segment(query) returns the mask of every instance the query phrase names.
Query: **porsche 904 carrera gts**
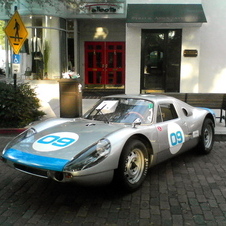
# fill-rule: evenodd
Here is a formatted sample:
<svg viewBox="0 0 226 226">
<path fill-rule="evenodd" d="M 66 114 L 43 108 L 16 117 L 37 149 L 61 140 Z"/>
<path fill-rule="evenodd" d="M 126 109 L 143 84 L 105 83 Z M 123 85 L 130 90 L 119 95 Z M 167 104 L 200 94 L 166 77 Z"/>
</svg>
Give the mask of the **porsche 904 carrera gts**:
<svg viewBox="0 0 226 226">
<path fill-rule="evenodd" d="M 144 180 L 150 167 L 186 151 L 193 149 L 207 155 L 212 150 L 214 139 L 215 117 L 213 112 L 209 109 L 204 109 L 191 106 L 177 99 L 163 95 L 115 95 L 105 97 L 101 99 L 81 118 L 67 118 L 51 119 L 32 126 L 14 139 L 4 148 L 1 159 L 10 166 L 20 171 L 33 175 L 45 178 L 50 178 L 59 182 L 64 182 L 73 181 L 80 184 L 91 185 L 111 183 L 113 181 L 123 188 L 129 191 L 133 191 L 140 187 Z"/>
</svg>

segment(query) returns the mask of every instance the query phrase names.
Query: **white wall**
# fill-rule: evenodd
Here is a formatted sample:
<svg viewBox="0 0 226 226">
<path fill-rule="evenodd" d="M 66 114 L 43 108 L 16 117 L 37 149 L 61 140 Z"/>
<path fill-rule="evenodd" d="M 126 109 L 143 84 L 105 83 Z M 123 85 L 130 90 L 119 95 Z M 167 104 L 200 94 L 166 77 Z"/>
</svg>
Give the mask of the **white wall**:
<svg viewBox="0 0 226 226">
<path fill-rule="evenodd" d="M 126 30 L 126 74 L 125 89 L 125 93 L 128 94 L 139 94 L 140 92 L 140 69 L 141 49 L 141 28 L 137 27 L 127 27 Z"/>
<path fill-rule="evenodd" d="M 226 1 L 220 0 L 191 0 L 187 1 L 177 0 L 127 0 L 128 4 L 150 3 L 161 4 L 180 4 L 189 3 L 198 4 L 202 3 L 205 15 L 207 19 L 207 23 L 203 23 L 201 27 L 183 27 L 181 62 L 181 71 L 180 92 L 207 92 L 226 93 Z M 127 30 L 127 36 L 126 40 L 127 44 L 127 61 L 126 77 L 127 75 L 126 84 L 126 93 L 138 92 L 138 84 L 140 84 L 139 76 L 140 74 L 140 35 L 141 33 L 139 28 L 132 27 L 130 26 Z M 183 57 L 183 49 L 198 49 L 198 57 L 192 58 L 187 58 Z M 158 30 L 158 25 L 154 27 Z M 137 60 L 136 64 L 133 62 Z M 160 30 L 163 27 L 159 27 Z M 144 25 L 138 24 L 142 26 Z"/>
<path fill-rule="evenodd" d="M 138 24 L 140 25 L 132 24 L 128 24 L 126 32 L 126 87 L 125 91 L 127 95 L 128 94 L 140 93 L 140 76 L 141 42 L 141 28 L 152 29 L 182 29 L 182 36 L 181 69 L 180 92 L 190 92 L 194 93 L 199 92 L 199 80 L 200 48 L 200 39 L 201 27 L 186 27 L 182 28 L 177 25 L 173 24 L 166 27 L 159 27 L 155 24 Z M 184 57 L 182 52 L 186 49 L 194 49 L 198 51 L 198 57 Z"/>
<path fill-rule="evenodd" d="M 210 0 L 202 2 L 203 6 L 207 19 L 207 23 L 202 25 L 201 32 L 201 52 L 200 63 L 199 92 L 209 92 L 226 93 L 226 31 L 226 1 L 222 0 Z"/>
<path fill-rule="evenodd" d="M 182 41 L 181 64 L 181 73 L 180 88 L 180 92 L 190 92 L 194 93 L 199 92 L 200 88 L 200 67 L 201 49 L 200 45 L 201 39 L 201 33 L 202 29 L 201 24 L 150 24 L 140 23 L 138 24 L 127 24 L 126 37 L 126 88 L 125 90 L 126 94 L 136 93 L 140 93 L 140 79 L 141 39 L 141 29 L 182 29 Z M 200 0 L 189 0 L 185 1 L 179 0 L 139 0 L 127 0 L 128 4 L 150 3 L 155 4 L 195 4 L 200 4 L 203 2 Z M 198 51 L 198 57 L 184 57 L 182 52 L 186 49 L 194 49 Z"/>
<path fill-rule="evenodd" d="M 50 48 L 50 53 L 48 65 L 48 78 L 51 79 L 59 79 L 61 71 L 60 70 L 60 50 L 59 46 L 60 44 L 60 40 L 59 31 L 58 30 L 49 29 L 46 33 L 46 40 L 50 41 L 49 42 Z M 52 24 L 50 25 L 53 27 L 59 27 L 59 19 L 57 18 L 53 19 L 55 20 L 51 20 Z"/>
<path fill-rule="evenodd" d="M 182 92 L 187 93 L 185 92 L 197 93 L 199 90 L 199 73 L 200 53 L 200 27 L 187 27 L 182 29 L 182 38 L 181 69 L 181 70 L 180 92 Z M 196 57 L 185 57 L 184 58 L 183 53 L 185 49 L 197 50 L 198 52 L 198 56 Z"/>
</svg>

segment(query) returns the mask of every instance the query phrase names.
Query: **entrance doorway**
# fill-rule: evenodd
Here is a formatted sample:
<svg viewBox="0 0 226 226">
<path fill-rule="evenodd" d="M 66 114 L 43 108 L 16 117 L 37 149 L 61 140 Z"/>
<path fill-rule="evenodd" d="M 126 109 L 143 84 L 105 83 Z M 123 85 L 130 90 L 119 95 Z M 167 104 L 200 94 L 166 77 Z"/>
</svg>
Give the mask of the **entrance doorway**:
<svg viewBox="0 0 226 226">
<path fill-rule="evenodd" d="M 181 52 L 181 43 L 182 31 L 178 29 L 179 30 L 142 30 L 142 41 L 141 64 L 141 92 L 179 92 L 180 88 L 180 74 Z"/>
<path fill-rule="evenodd" d="M 111 89 L 120 88 L 124 89 L 125 79 L 125 42 L 85 42 L 85 84 L 86 88 L 100 88 Z"/>
</svg>

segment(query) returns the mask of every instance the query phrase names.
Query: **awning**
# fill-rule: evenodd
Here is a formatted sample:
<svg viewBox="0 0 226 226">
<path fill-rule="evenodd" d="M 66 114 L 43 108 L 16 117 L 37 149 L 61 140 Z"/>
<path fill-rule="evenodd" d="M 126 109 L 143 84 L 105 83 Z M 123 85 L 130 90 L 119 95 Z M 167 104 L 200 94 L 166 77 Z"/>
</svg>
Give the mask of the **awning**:
<svg viewBox="0 0 226 226">
<path fill-rule="evenodd" d="M 127 23 L 202 23 L 207 22 L 203 9 L 202 5 L 200 4 L 128 4 L 127 13 Z"/>
</svg>

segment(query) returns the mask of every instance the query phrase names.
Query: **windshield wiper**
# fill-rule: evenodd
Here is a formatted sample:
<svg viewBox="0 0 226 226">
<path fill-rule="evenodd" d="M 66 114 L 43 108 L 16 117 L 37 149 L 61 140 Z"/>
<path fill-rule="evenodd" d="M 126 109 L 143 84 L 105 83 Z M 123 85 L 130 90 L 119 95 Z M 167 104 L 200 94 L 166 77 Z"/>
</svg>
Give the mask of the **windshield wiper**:
<svg viewBox="0 0 226 226">
<path fill-rule="evenodd" d="M 109 121 L 105 114 L 103 114 L 102 110 L 106 105 L 107 104 L 103 105 L 104 106 L 99 109 L 96 109 L 97 112 L 96 113 L 93 117 L 93 119 L 100 113 L 106 120 L 103 122 L 107 122 L 109 125 Z"/>
</svg>

